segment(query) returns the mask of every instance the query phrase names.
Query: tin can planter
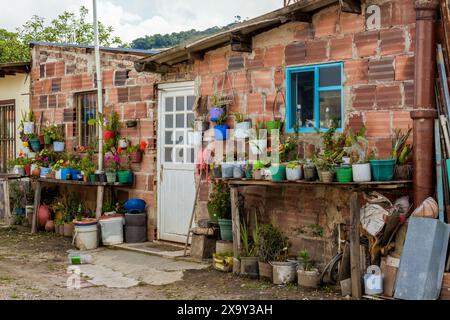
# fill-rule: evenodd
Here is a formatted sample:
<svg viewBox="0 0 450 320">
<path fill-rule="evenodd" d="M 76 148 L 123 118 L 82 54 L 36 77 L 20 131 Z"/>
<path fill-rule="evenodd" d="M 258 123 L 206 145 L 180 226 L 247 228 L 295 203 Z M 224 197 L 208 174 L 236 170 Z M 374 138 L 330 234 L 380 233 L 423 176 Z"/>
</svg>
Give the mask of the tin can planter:
<svg viewBox="0 0 450 320">
<path fill-rule="evenodd" d="M 299 270 L 297 271 L 298 279 L 298 284 L 300 287 L 311 288 L 316 288 L 318 287 L 319 279 L 319 273 L 317 269 L 316 269 L 309 271 Z"/>
<path fill-rule="evenodd" d="M 55 152 L 63 152 L 65 148 L 65 143 L 63 142 L 58 141 L 54 141 L 53 144 L 53 148 Z"/>
<path fill-rule="evenodd" d="M 352 167 L 339 167 L 335 169 L 337 178 L 337 181 L 340 183 L 348 183 L 352 182 L 352 178 L 353 174 Z"/>
<path fill-rule="evenodd" d="M 372 180 L 371 173 L 371 168 L 370 163 L 366 163 L 364 164 L 356 164 L 352 165 L 353 177 L 353 181 L 356 182 L 369 182 Z"/>
<path fill-rule="evenodd" d="M 106 178 L 108 183 L 115 183 L 117 179 L 117 176 L 115 171 L 113 172 L 106 172 L 105 175 L 106 173 Z"/>
<path fill-rule="evenodd" d="M 267 281 L 272 282 L 273 280 L 273 268 L 271 264 L 264 262 L 259 261 L 258 263 L 259 275 L 259 279 L 263 281 Z"/>
<path fill-rule="evenodd" d="M 219 141 L 223 141 L 228 139 L 228 130 L 231 128 L 227 125 L 216 125 L 214 128 L 214 132 L 215 140 Z"/>
<path fill-rule="evenodd" d="M 119 183 L 124 184 L 129 184 L 130 172 L 128 171 L 118 171 L 117 173 L 118 181 Z"/>
<path fill-rule="evenodd" d="M 42 150 L 42 146 L 39 138 L 34 138 L 29 140 L 29 143 L 32 151 L 36 152 L 40 152 Z"/>
<path fill-rule="evenodd" d="M 233 167 L 233 178 L 237 179 L 241 179 L 243 178 L 245 173 L 244 170 L 244 165 L 240 164 L 235 164 Z"/>
<path fill-rule="evenodd" d="M 231 241 L 233 240 L 232 229 L 232 220 L 230 219 L 218 219 L 218 222 L 220 230 L 220 234 L 221 240 L 227 241 Z"/>
<path fill-rule="evenodd" d="M 221 168 L 221 173 L 222 178 L 226 179 L 230 179 L 233 178 L 234 172 L 234 163 L 222 163 Z"/>
<path fill-rule="evenodd" d="M 273 165 L 270 167 L 270 171 L 273 183 L 274 182 L 281 182 L 286 180 L 286 166 L 284 165 L 278 164 L 280 165 Z"/>
<path fill-rule="evenodd" d="M 284 285 L 286 284 L 295 282 L 296 278 L 296 270 L 297 264 L 294 262 L 270 262 L 273 268 L 273 283 L 277 285 Z"/>
<path fill-rule="evenodd" d="M 295 168 L 291 168 L 287 167 L 286 170 L 286 177 L 288 181 L 297 181 L 302 179 L 303 177 L 302 172 L 302 168 L 303 167 L 299 166 Z"/>
<path fill-rule="evenodd" d="M 394 177 L 394 171 L 396 160 L 391 159 L 389 160 L 371 160 L 370 163 L 371 168 L 374 180 L 377 181 L 392 181 Z"/>
<path fill-rule="evenodd" d="M 258 279 L 259 277 L 259 272 L 258 257 L 241 257 L 241 268 L 240 272 L 241 276 L 244 276 L 253 279 Z"/>
<path fill-rule="evenodd" d="M 223 115 L 225 111 L 224 108 L 216 107 L 209 109 L 210 117 L 210 121 L 215 122 L 217 122 Z"/>
<path fill-rule="evenodd" d="M 142 161 L 142 152 L 138 150 L 138 151 L 130 153 L 129 157 L 132 164 L 133 163 L 141 163 Z"/>
<path fill-rule="evenodd" d="M 115 133 L 114 132 L 110 130 L 105 130 L 107 131 L 104 131 L 103 135 L 104 139 L 106 142 L 114 138 L 115 137 Z"/>
</svg>

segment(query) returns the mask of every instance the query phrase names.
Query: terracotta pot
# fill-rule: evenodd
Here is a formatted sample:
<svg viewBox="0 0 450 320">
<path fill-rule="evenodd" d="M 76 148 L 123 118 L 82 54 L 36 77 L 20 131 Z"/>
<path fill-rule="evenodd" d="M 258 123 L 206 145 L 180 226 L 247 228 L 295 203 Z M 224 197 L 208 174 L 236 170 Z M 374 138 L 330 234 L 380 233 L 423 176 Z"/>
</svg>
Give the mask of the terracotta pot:
<svg viewBox="0 0 450 320">
<path fill-rule="evenodd" d="M 55 229 L 55 224 L 53 220 L 48 220 L 45 225 L 45 231 L 49 232 L 53 232 Z"/>
<path fill-rule="evenodd" d="M 115 137 L 115 133 L 113 131 L 108 130 L 104 131 L 104 135 L 103 133 L 104 139 L 106 141 L 108 141 L 114 138 Z"/>
<path fill-rule="evenodd" d="M 133 163 L 141 163 L 142 161 L 142 152 L 140 151 L 135 151 L 137 152 L 130 153 L 130 161 Z"/>
<path fill-rule="evenodd" d="M 51 216 L 49 208 L 45 205 L 41 205 L 39 206 L 38 215 L 38 225 L 40 228 L 44 228 L 46 227 L 46 223 L 51 219 Z"/>
<path fill-rule="evenodd" d="M 74 225 L 71 223 L 64 223 L 63 228 L 64 228 L 64 232 L 63 233 L 64 237 L 72 237 L 73 235 L 74 229 Z"/>
<path fill-rule="evenodd" d="M 33 170 L 32 172 L 32 176 L 36 177 L 40 177 L 40 169 L 37 165 Z"/>
<path fill-rule="evenodd" d="M 259 274 L 260 280 L 273 282 L 273 269 L 271 264 L 259 261 L 260 262 L 258 262 L 259 266 Z"/>
</svg>

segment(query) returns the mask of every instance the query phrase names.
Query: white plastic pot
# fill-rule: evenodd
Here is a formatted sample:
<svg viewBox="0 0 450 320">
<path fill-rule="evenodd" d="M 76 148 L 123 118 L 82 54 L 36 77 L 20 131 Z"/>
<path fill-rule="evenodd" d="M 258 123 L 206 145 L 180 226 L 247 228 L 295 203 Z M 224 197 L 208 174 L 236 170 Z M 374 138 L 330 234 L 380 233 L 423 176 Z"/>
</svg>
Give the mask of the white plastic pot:
<svg viewBox="0 0 450 320">
<path fill-rule="evenodd" d="M 24 122 L 23 125 L 24 133 L 26 134 L 30 134 L 34 133 L 34 124 L 35 126 L 34 122 Z"/>
<path fill-rule="evenodd" d="M 98 225 L 85 226 L 79 225 L 75 225 L 74 243 L 77 248 L 82 251 L 87 250 L 92 250 L 98 248 Z"/>
<path fill-rule="evenodd" d="M 61 172 L 62 170 L 60 169 L 58 170 L 56 170 L 55 173 L 55 179 L 60 180 L 61 180 Z"/>
<path fill-rule="evenodd" d="M 365 163 L 367 164 L 356 164 L 352 165 L 353 175 L 353 181 L 356 182 L 369 182 L 372 180 L 371 175 L 371 168 L 370 163 Z"/>
<path fill-rule="evenodd" d="M 235 128 L 235 138 L 240 139 L 245 139 L 249 137 L 249 132 L 251 128 L 251 124 L 249 121 L 245 121 L 245 122 L 236 123 Z"/>
<path fill-rule="evenodd" d="M 120 148 L 124 149 L 127 148 L 129 143 L 128 140 L 122 139 L 120 139 L 118 144 Z"/>
<path fill-rule="evenodd" d="M 101 228 L 102 238 L 102 243 L 107 246 L 122 244 L 123 242 L 123 233 L 124 217 L 113 217 L 111 218 L 103 219 L 99 220 Z"/>
<path fill-rule="evenodd" d="M 197 131 L 193 132 L 188 132 L 188 144 L 192 146 L 198 146 L 202 144 L 202 132 L 198 132 Z"/>
<path fill-rule="evenodd" d="M 265 140 L 251 140 L 249 146 L 250 144 L 250 147 L 252 154 L 257 155 L 261 155 L 265 153 L 266 153 L 267 147 L 267 141 Z"/>
<path fill-rule="evenodd" d="M 15 165 L 13 169 L 13 173 L 21 176 L 24 176 L 25 174 L 24 166 L 19 165 Z"/>
<path fill-rule="evenodd" d="M 295 168 L 286 168 L 286 177 L 288 181 L 297 181 L 303 179 L 302 168 L 300 165 L 299 167 Z"/>
</svg>

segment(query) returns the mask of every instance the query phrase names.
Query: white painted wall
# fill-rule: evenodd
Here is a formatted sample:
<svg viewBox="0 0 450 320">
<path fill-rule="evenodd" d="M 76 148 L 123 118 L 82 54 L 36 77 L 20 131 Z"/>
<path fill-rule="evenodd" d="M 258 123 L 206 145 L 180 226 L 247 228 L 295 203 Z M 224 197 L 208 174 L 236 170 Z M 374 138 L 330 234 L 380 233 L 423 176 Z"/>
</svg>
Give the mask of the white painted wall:
<svg viewBox="0 0 450 320">
<path fill-rule="evenodd" d="M 5 76 L 4 78 L 0 78 L 0 100 L 7 100 L 14 99 L 16 108 L 16 128 L 18 128 L 20 123 L 22 112 L 28 112 L 30 108 L 30 101 L 29 97 L 30 85 L 30 78 L 29 74 L 19 74 L 19 73 L 14 76 Z M 20 140 L 18 131 L 16 133 L 16 153 L 17 153 L 24 149 Z"/>
</svg>

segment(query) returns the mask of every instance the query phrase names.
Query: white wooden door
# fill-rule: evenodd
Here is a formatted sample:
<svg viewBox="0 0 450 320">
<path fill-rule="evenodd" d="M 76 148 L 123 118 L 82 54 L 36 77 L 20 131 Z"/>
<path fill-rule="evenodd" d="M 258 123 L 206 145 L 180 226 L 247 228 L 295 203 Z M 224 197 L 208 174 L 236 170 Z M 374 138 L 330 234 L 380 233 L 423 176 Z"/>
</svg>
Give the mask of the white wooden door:
<svg viewBox="0 0 450 320">
<path fill-rule="evenodd" d="M 195 99 L 193 82 L 182 82 L 184 83 L 165 84 L 159 86 L 159 101 L 158 116 L 159 120 L 158 151 L 158 177 L 159 181 L 158 196 L 158 237 L 162 240 L 177 242 L 185 242 L 195 198 L 195 180 L 194 147 L 188 144 L 188 132 L 192 131 L 190 124 L 194 119 L 193 106 Z"/>
</svg>

